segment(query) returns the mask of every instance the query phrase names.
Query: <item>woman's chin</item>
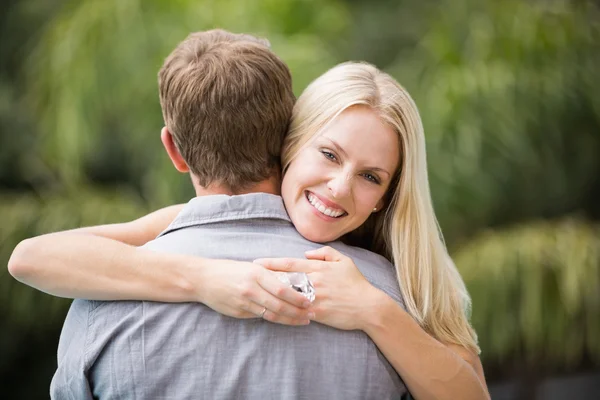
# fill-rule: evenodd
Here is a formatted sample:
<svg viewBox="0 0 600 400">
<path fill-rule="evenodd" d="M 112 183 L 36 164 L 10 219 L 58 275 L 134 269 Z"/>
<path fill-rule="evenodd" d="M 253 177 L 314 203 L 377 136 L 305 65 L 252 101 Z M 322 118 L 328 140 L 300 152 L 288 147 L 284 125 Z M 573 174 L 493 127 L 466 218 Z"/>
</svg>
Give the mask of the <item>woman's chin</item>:
<svg viewBox="0 0 600 400">
<path fill-rule="evenodd" d="M 333 233 L 323 234 L 325 233 L 319 231 L 313 227 L 309 227 L 299 226 L 296 225 L 296 229 L 300 234 L 302 236 L 306 239 L 313 242 L 320 243 L 324 243 L 333 241 L 339 238 L 340 236 Z"/>
</svg>

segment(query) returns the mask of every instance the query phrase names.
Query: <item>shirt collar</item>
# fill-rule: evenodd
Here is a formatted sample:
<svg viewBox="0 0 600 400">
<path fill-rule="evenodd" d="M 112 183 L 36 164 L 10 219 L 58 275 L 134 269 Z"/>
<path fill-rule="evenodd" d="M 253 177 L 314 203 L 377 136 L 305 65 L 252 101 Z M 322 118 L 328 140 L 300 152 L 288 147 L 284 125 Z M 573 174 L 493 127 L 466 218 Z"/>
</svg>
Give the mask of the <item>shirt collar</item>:
<svg viewBox="0 0 600 400">
<path fill-rule="evenodd" d="M 232 196 L 224 195 L 211 195 L 196 197 L 191 199 L 166 230 L 161 233 L 159 237 L 175 230 L 189 227 L 218 222 L 235 221 L 261 218 L 262 219 L 276 219 L 291 222 L 280 196 L 264 193 L 252 193 L 241 195 Z"/>
</svg>

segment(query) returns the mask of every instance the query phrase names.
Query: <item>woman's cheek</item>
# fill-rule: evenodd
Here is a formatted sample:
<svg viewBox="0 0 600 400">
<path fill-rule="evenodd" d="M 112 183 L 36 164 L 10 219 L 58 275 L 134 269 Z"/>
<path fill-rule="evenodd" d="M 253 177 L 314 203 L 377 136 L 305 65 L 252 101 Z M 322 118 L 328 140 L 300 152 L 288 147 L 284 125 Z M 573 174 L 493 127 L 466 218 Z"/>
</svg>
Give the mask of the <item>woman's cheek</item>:
<svg viewBox="0 0 600 400">
<path fill-rule="evenodd" d="M 370 203 L 372 196 L 373 198 L 373 193 L 369 193 L 371 192 L 369 187 L 365 185 L 365 181 L 360 177 L 356 179 L 354 187 L 354 195 L 357 212 L 361 212 L 366 206 L 367 208 Z"/>
</svg>

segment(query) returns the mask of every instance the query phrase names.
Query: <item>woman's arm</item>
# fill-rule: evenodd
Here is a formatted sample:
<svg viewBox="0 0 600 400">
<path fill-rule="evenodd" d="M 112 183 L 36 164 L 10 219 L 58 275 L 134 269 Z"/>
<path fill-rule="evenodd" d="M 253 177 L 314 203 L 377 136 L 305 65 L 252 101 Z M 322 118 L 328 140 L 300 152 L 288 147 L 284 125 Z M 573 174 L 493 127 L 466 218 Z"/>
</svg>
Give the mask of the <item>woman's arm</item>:
<svg viewBox="0 0 600 400">
<path fill-rule="evenodd" d="M 163 231 L 167 228 L 183 208 L 184 204 L 179 204 L 160 209 L 130 222 L 85 227 L 66 231 L 65 232 L 90 234 L 111 239 L 134 246 L 141 246 L 154 239 Z"/>
<path fill-rule="evenodd" d="M 163 270 L 160 266 L 164 259 L 149 251 L 136 251 L 135 247 L 144 244 L 153 239 L 169 225 L 184 205 L 176 205 L 161 209 L 130 222 L 80 228 L 66 231 L 47 234 L 24 240 L 14 249 L 8 264 L 9 271 L 14 278 L 30 286 L 53 295 L 70 298 L 85 298 L 97 300 L 118 300 L 135 299 L 156 300 L 147 297 L 152 296 L 152 292 L 165 296 L 164 301 L 191 301 L 192 289 L 176 270 Z M 150 288 L 158 289 L 155 291 L 145 290 Z"/>
<path fill-rule="evenodd" d="M 386 294 L 370 284 L 359 271 L 351 259 L 329 247 L 325 247 L 305 254 L 309 260 L 295 259 L 264 259 L 255 261 L 272 270 L 306 272 L 315 287 L 316 297 L 314 304 L 315 321 L 340 329 L 351 330 L 362 330 L 368 334 L 404 381 L 414 398 L 420 400 L 437 399 L 490 399 L 479 357 L 460 346 L 442 344 L 423 330 L 405 310 Z"/>
<path fill-rule="evenodd" d="M 143 300 L 173 302 L 199 301 L 221 313 L 237 318 L 250 318 L 260 314 L 265 306 L 269 311 L 265 317 L 273 322 L 295 325 L 307 323 L 308 313 L 304 297 L 293 290 L 284 286 L 272 273 L 254 264 L 224 260 L 215 260 L 174 254 L 160 253 L 132 246 L 142 244 L 154 238 L 167 227 L 182 207 L 172 206 L 128 223 L 99 226 L 43 235 L 22 241 L 14 250 L 8 265 L 9 272 L 18 280 L 41 291 L 61 297 L 100 300 Z"/>
<path fill-rule="evenodd" d="M 375 288 L 366 302 L 375 305 L 368 312 L 364 312 L 361 317 L 361 329 L 367 333 L 403 379 L 413 396 L 418 400 L 435 399 L 490 399 L 486 384 L 482 366 L 478 356 L 458 345 L 445 345 L 435 339 L 424 331 L 409 314 L 392 299 L 384 293 Z"/>
</svg>

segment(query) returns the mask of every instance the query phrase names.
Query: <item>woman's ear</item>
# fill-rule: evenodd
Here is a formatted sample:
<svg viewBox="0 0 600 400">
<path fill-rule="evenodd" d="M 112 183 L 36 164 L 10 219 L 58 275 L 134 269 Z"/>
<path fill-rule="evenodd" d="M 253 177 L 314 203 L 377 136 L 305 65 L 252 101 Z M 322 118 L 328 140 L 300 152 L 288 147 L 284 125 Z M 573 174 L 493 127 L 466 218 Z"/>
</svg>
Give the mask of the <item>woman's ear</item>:
<svg viewBox="0 0 600 400">
<path fill-rule="evenodd" d="M 161 129 L 161 140 L 166 151 L 168 155 L 176 169 L 180 172 L 185 173 L 189 172 L 189 168 L 187 164 L 181 155 L 174 142 L 173 137 L 171 133 L 166 126 Z"/>
<path fill-rule="evenodd" d="M 383 199 L 380 199 L 377 203 L 375 207 L 372 211 L 373 211 L 373 213 L 381 211 L 384 208 L 385 204 Z"/>
</svg>

